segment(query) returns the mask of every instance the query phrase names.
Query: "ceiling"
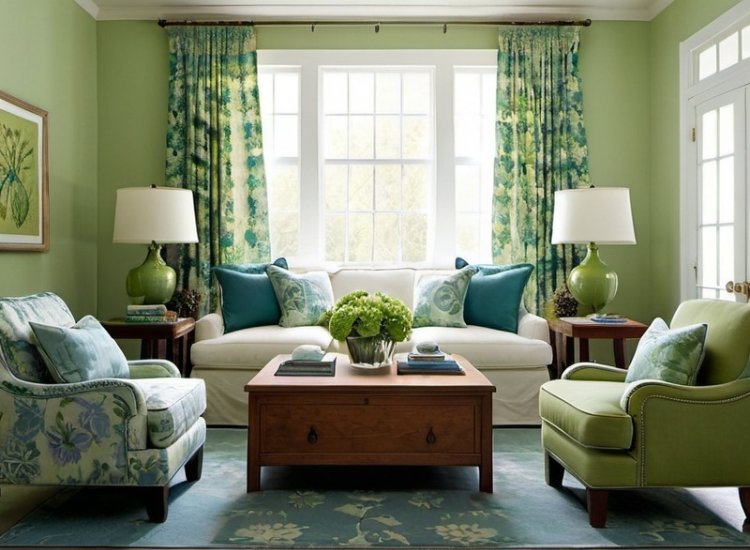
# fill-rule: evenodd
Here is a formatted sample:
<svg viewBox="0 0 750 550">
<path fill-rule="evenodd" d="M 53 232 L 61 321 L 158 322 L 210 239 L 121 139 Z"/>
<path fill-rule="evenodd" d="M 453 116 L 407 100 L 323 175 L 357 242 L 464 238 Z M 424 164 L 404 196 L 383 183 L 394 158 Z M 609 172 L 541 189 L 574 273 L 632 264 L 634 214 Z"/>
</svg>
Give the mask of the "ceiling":
<svg viewBox="0 0 750 550">
<path fill-rule="evenodd" d="M 185 19 L 190 20 L 299 20 L 303 21 L 338 20 L 379 20 L 450 21 L 473 20 L 481 21 L 502 20 L 527 20 L 536 21 L 555 19 L 632 20 L 650 21 L 675 0 L 421 0 L 74 0 L 97 20 Z"/>
</svg>

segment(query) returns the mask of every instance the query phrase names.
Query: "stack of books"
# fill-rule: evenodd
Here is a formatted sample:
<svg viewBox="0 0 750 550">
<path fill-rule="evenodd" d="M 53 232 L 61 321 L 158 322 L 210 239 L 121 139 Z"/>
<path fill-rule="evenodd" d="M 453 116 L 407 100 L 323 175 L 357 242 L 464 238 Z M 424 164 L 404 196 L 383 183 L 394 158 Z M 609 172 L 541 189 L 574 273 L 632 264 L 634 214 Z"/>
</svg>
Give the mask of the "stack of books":
<svg viewBox="0 0 750 550">
<path fill-rule="evenodd" d="M 289 359 L 281 362 L 275 374 L 277 376 L 335 376 L 336 358 L 336 354 L 327 354 L 319 360 L 303 360 Z"/>
<path fill-rule="evenodd" d="M 441 352 L 424 354 L 419 353 L 397 354 L 396 358 L 398 374 L 465 374 L 463 368 L 448 354 Z"/>
<path fill-rule="evenodd" d="M 177 319 L 174 312 L 169 312 L 164 304 L 157 304 L 155 305 L 127 305 L 126 322 L 131 323 L 153 323 L 173 321 Z"/>
</svg>

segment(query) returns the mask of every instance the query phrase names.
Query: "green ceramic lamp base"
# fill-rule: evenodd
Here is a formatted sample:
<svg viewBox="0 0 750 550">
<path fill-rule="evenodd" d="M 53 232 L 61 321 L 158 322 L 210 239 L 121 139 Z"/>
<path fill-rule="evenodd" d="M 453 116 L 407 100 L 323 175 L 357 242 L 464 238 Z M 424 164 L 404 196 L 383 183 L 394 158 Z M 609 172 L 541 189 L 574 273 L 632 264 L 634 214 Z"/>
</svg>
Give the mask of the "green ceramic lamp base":
<svg viewBox="0 0 750 550">
<path fill-rule="evenodd" d="M 580 265 L 573 269 L 569 276 L 568 287 L 572 295 L 586 308 L 591 309 L 593 313 L 599 312 L 613 299 L 617 291 L 618 283 L 617 274 L 599 258 L 598 249 L 594 243 L 589 243 L 588 248 L 588 253 Z"/>
<path fill-rule="evenodd" d="M 176 275 L 174 270 L 164 262 L 161 256 L 161 246 L 152 242 L 146 259 L 142 265 L 129 271 L 126 281 L 126 290 L 133 304 L 164 304 L 172 298 L 176 285 Z"/>
</svg>

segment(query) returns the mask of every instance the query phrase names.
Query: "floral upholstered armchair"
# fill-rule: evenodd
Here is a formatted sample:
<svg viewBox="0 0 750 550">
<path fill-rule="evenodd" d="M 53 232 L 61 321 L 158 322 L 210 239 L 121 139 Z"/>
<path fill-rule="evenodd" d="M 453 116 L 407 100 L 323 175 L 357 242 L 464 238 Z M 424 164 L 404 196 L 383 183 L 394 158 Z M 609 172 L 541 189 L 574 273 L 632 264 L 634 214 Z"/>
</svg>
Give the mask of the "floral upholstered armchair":
<svg viewBox="0 0 750 550">
<path fill-rule="evenodd" d="M 184 466 L 188 482 L 200 479 L 206 429 L 202 414 L 206 407 L 205 387 L 201 379 L 182 379 L 174 364 L 161 360 L 126 361 L 116 344 L 93 317 L 85 317 L 77 323 L 63 300 L 52 292 L 18 298 L 0 298 L 0 483 L 39 485 L 120 486 L 140 487 L 146 498 L 146 510 L 151 521 L 162 522 L 167 518 L 170 479 Z"/>
</svg>

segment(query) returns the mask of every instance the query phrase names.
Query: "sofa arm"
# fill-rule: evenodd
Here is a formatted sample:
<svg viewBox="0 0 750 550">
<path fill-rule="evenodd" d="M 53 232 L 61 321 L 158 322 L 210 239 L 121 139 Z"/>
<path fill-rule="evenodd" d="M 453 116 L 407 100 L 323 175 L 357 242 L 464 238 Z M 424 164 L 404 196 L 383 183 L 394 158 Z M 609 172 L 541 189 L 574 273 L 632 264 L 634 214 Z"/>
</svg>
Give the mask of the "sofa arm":
<svg viewBox="0 0 750 550">
<path fill-rule="evenodd" d="M 599 381 L 624 382 L 627 374 L 627 370 L 611 366 L 587 362 L 582 362 L 571 365 L 561 375 L 561 379 Z"/>
<path fill-rule="evenodd" d="M 159 378 L 180 378 L 181 374 L 172 361 L 156 359 L 143 359 L 128 361 L 128 365 L 130 370 L 130 377 L 133 379 Z"/>
<path fill-rule="evenodd" d="M 210 313 L 196 321 L 195 328 L 195 342 L 217 338 L 223 335 L 224 331 L 224 325 L 222 316 L 217 313 Z"/>
<path fill-rule="evenodd" d="M 549 328 L 546 320 L 521 308 L 519 312 L 518 324 L 518 328 L 517 332 L 519 336 L 531 339 L 541 340 L 549 344 Z"/>
</svg>

